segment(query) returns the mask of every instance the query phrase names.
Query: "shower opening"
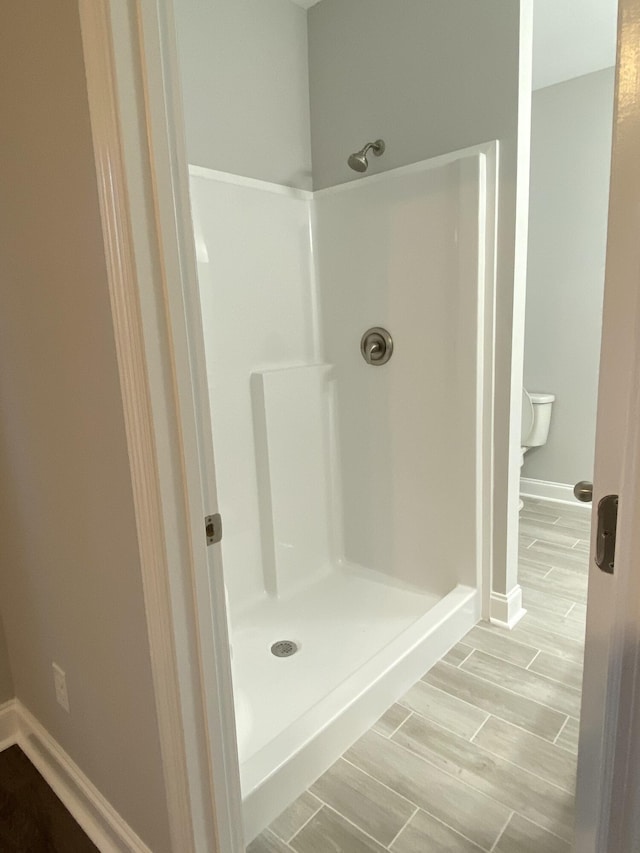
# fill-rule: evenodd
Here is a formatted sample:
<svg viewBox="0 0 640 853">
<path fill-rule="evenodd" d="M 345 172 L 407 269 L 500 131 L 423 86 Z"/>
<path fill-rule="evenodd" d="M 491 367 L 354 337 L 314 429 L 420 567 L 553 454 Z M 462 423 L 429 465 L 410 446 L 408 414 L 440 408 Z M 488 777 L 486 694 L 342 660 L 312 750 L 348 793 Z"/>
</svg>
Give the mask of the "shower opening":
<svg viewBox="0 0 640 853">
<path fill-rule="evenodd" d="M 288 60 L 304 63 L 310 84 L 306 102 L 292 76 L 278 79 L 280 105 L 298 99 L 300 136 L 289 147 L 293 164 L 286 164 L 268 126 L 246 140 L 244 155 L 222 119 L 213 129 L 198 98 L 206 87 L 205 66 L 217 52 L 207 42 L 218 23 L 225 43 L 239 45 L 228 20 L 211 19 L 209 30 L 197 15 L 178 17 L 188 145 L 190 186 L 219 505 L 224 524 L 222 543 L 246 842 L 250 841 L 335 760 L 480 619 L 487 588 L 491 452 L 490 428 L 498 143 L 491 142 L 436 156 L 401 157 L 387 127 L 368 128 L 330 154 L 332 167 L 321 174 L 314 136 L 314 60 L 306 55 L 307 13 L 285 0 L 287 33 L 274 55 L 289 49 Z M 237 21 L 244 38 L 280 39 L 271 2 L 264 21 Z M 367 138 L 385 140 L 369 160 L 366 175 L 349 168 L 350 153 Z M 213 115 L 229 108 L 212 87 Z M 235 59 L 221 41 L 229 81 Z M 249 117 L 259 108 L 236 101 Z M 305 42 L 291 48 L 294 30 Z"/>
</svg>

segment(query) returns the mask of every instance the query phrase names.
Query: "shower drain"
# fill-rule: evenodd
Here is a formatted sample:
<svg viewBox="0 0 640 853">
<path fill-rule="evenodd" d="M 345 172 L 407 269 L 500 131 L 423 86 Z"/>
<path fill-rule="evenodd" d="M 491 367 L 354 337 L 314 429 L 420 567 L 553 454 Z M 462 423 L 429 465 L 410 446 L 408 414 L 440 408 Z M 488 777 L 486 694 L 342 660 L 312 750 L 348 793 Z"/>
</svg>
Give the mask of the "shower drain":
<svg viewBox="0 0 640 853">
<path fill-rule="evenodd" d="M 282 640 L 274 643 L 271 647 L 272 654 L 277 657 L 290 657 L 298 651 L 298 645 L 294 642 L 290 640 Z"/>
</svg>

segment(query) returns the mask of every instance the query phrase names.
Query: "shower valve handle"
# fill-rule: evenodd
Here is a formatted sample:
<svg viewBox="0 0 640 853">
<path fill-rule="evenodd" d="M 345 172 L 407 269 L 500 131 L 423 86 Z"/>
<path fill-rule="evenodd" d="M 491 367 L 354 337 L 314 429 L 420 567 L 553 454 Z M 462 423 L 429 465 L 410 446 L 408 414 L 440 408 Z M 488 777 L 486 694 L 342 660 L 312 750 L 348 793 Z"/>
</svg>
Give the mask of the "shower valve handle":
<svg viewBox="0 0 640 853">
<path fill-rule="evenodd" d="M 372 366 L 379 366 L 388 362 L 393 352 L 393 341 L 391 336 L 387 330 L 381 327 L 373 327 L 364 334 L 361 340 L 361 353 L 365 361 Z"/>
</svg>

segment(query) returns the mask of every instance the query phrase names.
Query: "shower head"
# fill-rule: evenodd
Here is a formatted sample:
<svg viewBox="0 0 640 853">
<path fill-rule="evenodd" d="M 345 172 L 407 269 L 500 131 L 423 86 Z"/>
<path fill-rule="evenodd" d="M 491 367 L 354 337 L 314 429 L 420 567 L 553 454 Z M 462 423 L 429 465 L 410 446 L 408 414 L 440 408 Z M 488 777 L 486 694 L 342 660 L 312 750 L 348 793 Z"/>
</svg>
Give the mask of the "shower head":
<svg viewBox="0 0 640 853">
<path fill-rule="evenodd" d="M 366 155 L 369 150 L 373 151 L 375 156 L 379 156 L 383 154 L 385 150 L 385 143 L 381 138 L 373 142 L 367 143 L 361 150 L 350 155 L 348 162 L 349 167 L 358 172 L 365 172 L 368 168 L 368 160 Z"/>
</svg>

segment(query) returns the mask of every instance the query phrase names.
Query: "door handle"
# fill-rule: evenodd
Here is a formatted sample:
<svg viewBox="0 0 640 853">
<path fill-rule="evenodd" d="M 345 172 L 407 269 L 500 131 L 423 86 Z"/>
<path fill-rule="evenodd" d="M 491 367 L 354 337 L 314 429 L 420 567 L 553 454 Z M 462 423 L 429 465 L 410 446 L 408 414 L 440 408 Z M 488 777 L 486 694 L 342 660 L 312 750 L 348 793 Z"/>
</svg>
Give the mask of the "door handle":
<svg viewBox="0 0 640 853">
<path fill-rule="evenodd" d="M 581 481 L 574 486 L 574 495 L 580 502 L 591 502 L 593 495 L 593 482 Z"/>
</svg>

